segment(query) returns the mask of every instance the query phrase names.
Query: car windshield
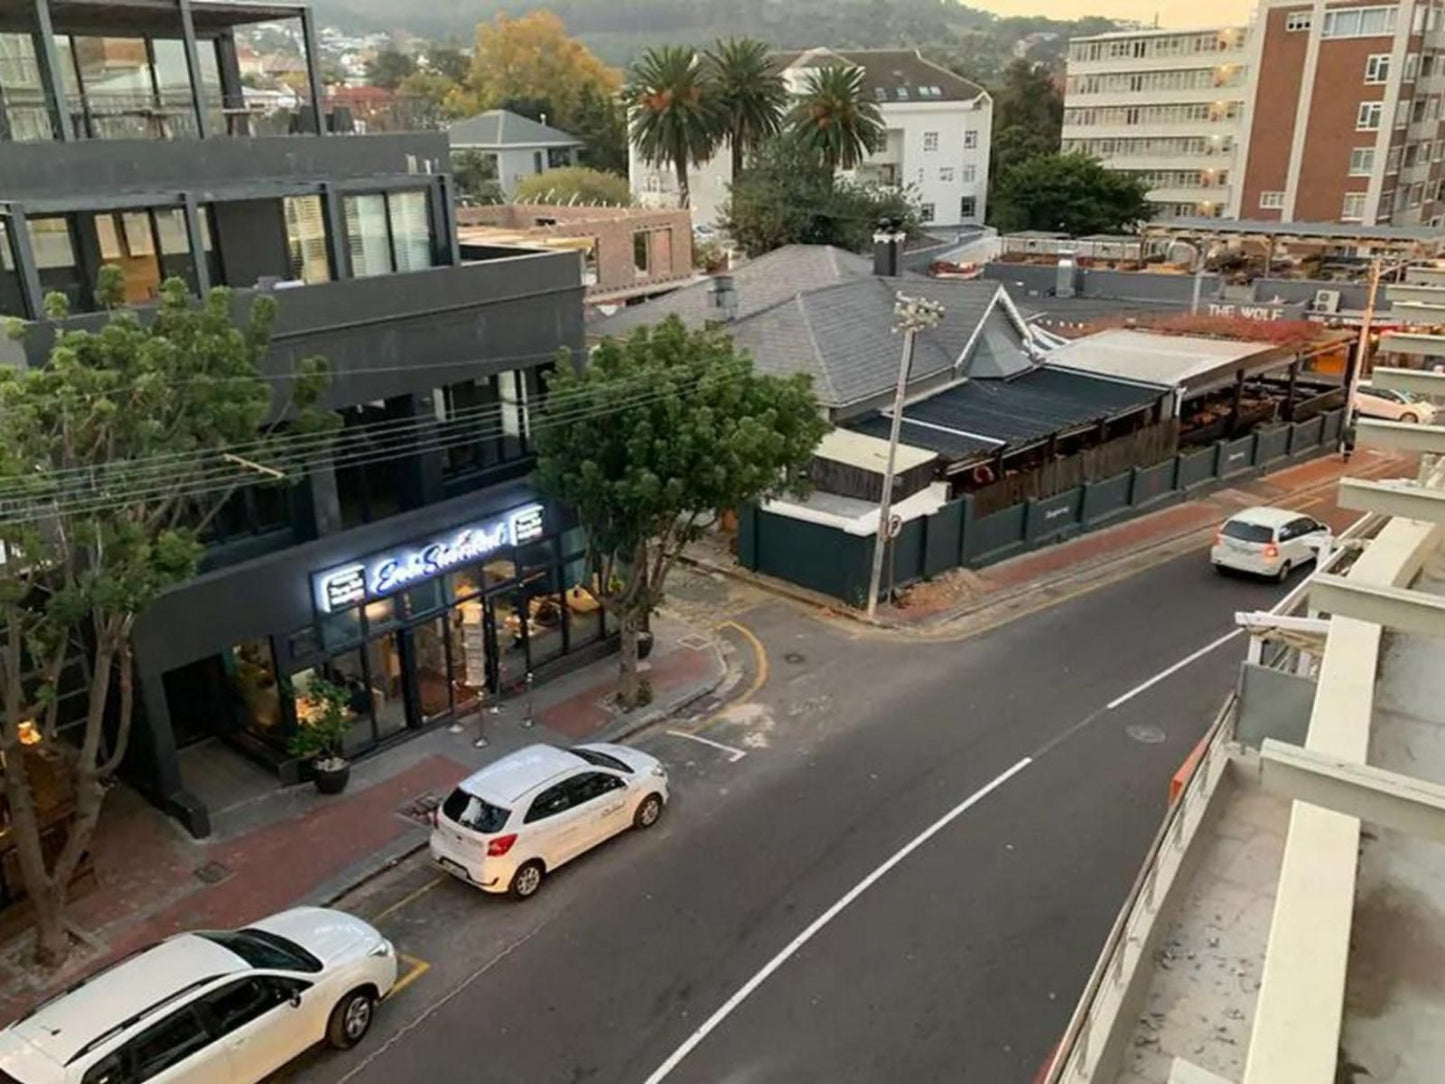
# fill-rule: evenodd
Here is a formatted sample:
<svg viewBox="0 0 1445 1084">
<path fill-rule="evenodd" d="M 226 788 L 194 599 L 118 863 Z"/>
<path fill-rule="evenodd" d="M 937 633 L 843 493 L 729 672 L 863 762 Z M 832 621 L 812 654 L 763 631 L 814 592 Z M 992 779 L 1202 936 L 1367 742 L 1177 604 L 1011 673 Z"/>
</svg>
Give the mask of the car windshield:
<svg viewBox="0 0 1445 1084">
<path fill-rule="evenodd" d="M 571 752 L 594 766 L 604 767 L 631 775 L 632 769 L 621 760 L 608 754 L 594 750 L 579 748 L 572 748 Z"/>
<path fill-rule="evenodd" d="M 443 804 L 443 812 L 449 819 L 466 828 L 485 834 L 498 832 L 504 827 L 510 814 L 510 810 L 493 805 L 459 788 L 453 791 Z"/>
<path fill-rule="evenodd" d="M 1273 528 L 1266 526 L 1232 519 L 1223 526 L 1222 533 L 1225 537 L 1243 541 L 1263 543 L 1273 541 L 1274 535 Z"/>
<path fill-rule="evenodd" d="M 198 935 L 234 952 L 253 968 L 310 972 L 319 972 L 323 966 L 320 960 L 292 941 L 272 933 L 252 928 L 233 931 L 204 932 Z"/>
</svg>

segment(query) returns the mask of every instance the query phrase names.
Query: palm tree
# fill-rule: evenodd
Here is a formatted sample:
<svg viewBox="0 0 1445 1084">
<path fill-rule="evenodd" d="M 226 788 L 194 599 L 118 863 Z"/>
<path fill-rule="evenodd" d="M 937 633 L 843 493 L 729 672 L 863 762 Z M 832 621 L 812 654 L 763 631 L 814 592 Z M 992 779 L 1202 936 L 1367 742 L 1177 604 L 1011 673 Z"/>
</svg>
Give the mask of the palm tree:
<svg viewBox="0 0 1445 1084">
<path fill-rule="evenodd" d="M 854 66 L 832 65 L 808 73 L 803 94 L 792 110 L 790 125 L 793 135 L 831 171 L 856 168 L 867 155 L 882 145 L 886 134 L 878 105 L 864 96 L 864 70 Z"/>
<path fill-rule="evenodd" d="M 718 40 L 705 55 L 716 94 L 722 127 L 720 134 L 731 142 L 732 176 L 735 181 L 742 174 L 745 152 L 755 149 L 761 142 L 777 134 L 781 125 L 787 100 L 787 90 L 781 75 L 770 62 L 767 44 L 753 39 Z"/>
<path fill-rule="evenodd" d="M 680 46 L 650 47 L 632 67 L 624 95 L 632 113 L 629 132 L 640 154 L 652 164 L 670 163 L 676 172 L 682 208 L 691 205 L 687 167 L 705 162 L 715 149 L 720 125 L 718 105 L 708 68 L 694 49 Z"/>
</svg>

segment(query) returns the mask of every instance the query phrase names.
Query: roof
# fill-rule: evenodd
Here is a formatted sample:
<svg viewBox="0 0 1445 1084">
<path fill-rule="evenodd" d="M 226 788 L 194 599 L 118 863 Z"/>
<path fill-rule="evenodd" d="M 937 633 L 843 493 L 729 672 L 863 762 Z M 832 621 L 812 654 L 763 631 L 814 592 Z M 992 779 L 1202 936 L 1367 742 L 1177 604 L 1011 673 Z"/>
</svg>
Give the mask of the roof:
<svg viewBox="0 0 1445 1084">
<path fill-rule="evenodd" d="M 461 148 L 478 147 L 492 148 L 519 147 L 580 146 L 581 141 L 567 133 L 506 110 L 494 109 L 451 123 L 446 130 L 452 146 Z"/>
<path fill-rule="evenodd" d="M 11 1032 L 62 1065 L 89 1043 L 137 1013 L 170 998 L 199 980 L 243 970 L 247 965 L 240 957 L 217 943 L 185 933 L 128 958 L 97 975 L 12 1025 Z M 0 1055 L 0 1064 L 4 1064 L 6 1051 Z"/>
<path fill-rule="evenodd" d="M 833 246 L 793 244 L 782 247 L 734 268 L 730 273 L 735 287 L 738 306 L 737 319 L 744 319 L 804 291 L 873 275 L 873 260 Z M 656 323 L 674 314 L 690 327 L 700 327 L 721 315 L 711 302 L 714 281 L 705 278 L 640 305 L 628 307 L 590 326 L 589 333 L 600 336 L 620 336 L 644 324 Z"/>
<path fill-rule="evenodd" d="M 841 61 L 860 67 L 864 73 L 864 90 L 868 96 L 881 103 L 944 101 L 971 101 L 988 94 L 982 86 L 922 57 L 917 49 L 814 49 L 775 53 L 774 60 L 782 70 L 833 66 Z"/>
<path fill-rule="evenodd" d="M 561 774 L 586 764 L 583 760 L 567 750 L 539 743 L 526 747 L 499 759 L 465 778 L 458 786 L 466 792 L 489 801 L 505 804 L 512 804 L 530 790 Z"/>
<path fill-rule="evenodd" d="M 1277 350 L 1275 344 L 1166 334 L 1127 329 L 1111 329 L 1075 340 L 1053 351 L 1049 359 L 1051 364 L 1100 376 L 1107 376 L 1165 387 L 1195 386 L 1221 373 L 1237 368 L 1240 361 Z"/>
<path fill-rule="evenodd" d="M 1188 34 L 1218 33 L 1224 31 L 1243 31 L 1247 27 L 1237 24 L 1214 24 L 1205 26 L 1154 28 L 1146 28 L 1112 31 L 1093 35 L 1073 36 L 1069 38 L 1070 43 L 1109 40 L 1130 39 L 1155 36 L 1168 36 Z"/>
<path fill-rule="evenodd" d="M 1229 520 L 1246 522 L 1252 524 L 1277 528 L 1300 518 L 1301 512 L 1269 506 L 1255 506 L 1243 509 L 1229 516 Z"/>
<path fill-rule="evenodd" d="M 51 0 L 49 7 L 51 22 L 57 33 L 75 29 L 98 34 L 103 31 L 177 33 L 175 4 L 159 0 Z M 306 4 L 221 2 L 217 0 L 194 0 L 191 6 L 192 16 L 197 31 L 205 33 L 242 25 L 296 19 L 302 16 Z M 29 31 L 28 17 L 33 22 L 33 12 L 26 16 L 21 5 L 0 5 L 0 30 L 23 25 Z"/>
<path fill-rule="evenodd" d="M 888 441 L 848 429 L 838 428 L 825 435 L 814 452 L 815 457 L 856 467 L 878 474 L 884 474 L 887 470 Z M 896 450 L 894 469 L 896 473 L 902 474 L 928 463 L 937 458 L 935 452 L 901 443 Z"/>
<path fill-rule="evenodd" d="M 931 449 L 954 461 L 1016 448 L 1146 407 L 1161 397 L 1162 390 L 1053 369 L 1046 364 L 1005 380 L 970 379 L 907 405 L 903 411 L 908 442 Z M 889 420 L 881 411 L 858 423 L 848 422 L 847 427 L 874 435 Z"/>
<path fill-rule="evenodd" d="M 1331 222 L 1277 221 L 1196 217 L 1156 219 L 1144 224 L 1145 232 L 1161 230 L 1181 230 L 1212 234 L 1257 234 L 1269 236 L 1317 237 L 1346 240 L 1359 239 L 1402 242 L 1409 241 L 1440 241 L 1445 237 L 1439 229 L 1423 225 L 1409 226 L 1352 224 Z"/>
</svg>

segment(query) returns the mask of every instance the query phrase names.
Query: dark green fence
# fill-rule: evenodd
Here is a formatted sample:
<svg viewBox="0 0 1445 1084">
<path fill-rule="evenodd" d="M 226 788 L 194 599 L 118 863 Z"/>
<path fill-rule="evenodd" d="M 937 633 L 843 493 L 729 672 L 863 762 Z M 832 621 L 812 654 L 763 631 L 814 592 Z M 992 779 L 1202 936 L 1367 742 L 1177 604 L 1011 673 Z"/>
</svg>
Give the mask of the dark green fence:
<svg viewBox="0 0 1445 1084">
<path fill-rule="evenodd" d="M 1342 411 L 1336 410 L 1305 422 L 1263 429 L 1247 437 L 1180 454 L 1167 462 L 1088 483 L 1046 499 L 1024 501 L 985 516 L 974 517 L 972 498 L 965 496 L 945 504 L 936 514 L 906 522 L 889 551 L 883 579 L 900 587 L 961 566 L 978 568 L 1153 509 L 1168 501 L 1253 473 L 1287 458 L 1302 459 L 1333 448 L 1342 424 Z M 866 599 L 874 537 L 847 534 L 842 529 L 748 508 L 741 519 L 738 559 L 743 566 L 861 606 Z"/>
</svg>

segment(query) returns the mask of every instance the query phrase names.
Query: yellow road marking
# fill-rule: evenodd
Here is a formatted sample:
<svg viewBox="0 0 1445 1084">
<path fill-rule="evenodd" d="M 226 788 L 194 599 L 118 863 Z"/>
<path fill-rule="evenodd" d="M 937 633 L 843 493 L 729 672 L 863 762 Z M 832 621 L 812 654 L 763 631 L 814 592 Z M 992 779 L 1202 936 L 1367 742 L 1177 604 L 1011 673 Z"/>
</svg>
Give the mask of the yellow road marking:
<svg viewBox="0 0 1445 1084">
<path fill-rule="evenodd" d="M 416 900 L 447 879 L 445 874 L 438 874 L 433 879 L 414 891 L 405 896 L 400 900 L 384 909 L 375 915 L 371 921 L 375 923 L 405 907 Z"/>
<path fill-rule="evenodd" d="M 399 960 L 407 962 L 410 966 L 408 971 L 395 982 L 388 996 L 394 996 L 429 970 L 431 965 L 425 961 L 407 954 L 398 953 Z"/>
<path fill-rule="evenodd" d="M 749 700 L 759 692 L 769 678 L 770 669 L 767 651 L 758 637 L 748 628 L 736 621 L 729 620 L 721 623 L 718 627 L 730 627 L 738 631 L 751 645 L 755 653 L 756 669 L 754 680 L 748 690 L 740 699 L 744 701 Z"/>
</svg>

